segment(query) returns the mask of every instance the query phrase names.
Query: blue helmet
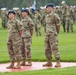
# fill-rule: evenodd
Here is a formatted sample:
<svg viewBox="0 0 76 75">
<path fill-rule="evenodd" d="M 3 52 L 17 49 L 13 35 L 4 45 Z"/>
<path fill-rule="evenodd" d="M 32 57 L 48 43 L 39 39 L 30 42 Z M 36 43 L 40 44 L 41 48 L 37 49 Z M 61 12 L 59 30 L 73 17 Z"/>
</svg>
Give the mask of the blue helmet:
<svg viewBox="0 0 76 75">
<path fill-rule="evenodd" d="M 24 10 L 23 8 L 21 12 L 25 12 L 29 14 L 29 13 L 28 9 L 24 8 Z"/>
<path fill-rule="evenodd" d="M 52 7 L 56 6 L 52 3 L 50 3 L 46 5 L 46 9 L 48 7 Z"/>
<path fill-rule="evenodd" d="M 15 11 L 13 10 L 9 10 L 8 13 L 8 15 L 12 13 L 15 15 Z"/>
</svg>

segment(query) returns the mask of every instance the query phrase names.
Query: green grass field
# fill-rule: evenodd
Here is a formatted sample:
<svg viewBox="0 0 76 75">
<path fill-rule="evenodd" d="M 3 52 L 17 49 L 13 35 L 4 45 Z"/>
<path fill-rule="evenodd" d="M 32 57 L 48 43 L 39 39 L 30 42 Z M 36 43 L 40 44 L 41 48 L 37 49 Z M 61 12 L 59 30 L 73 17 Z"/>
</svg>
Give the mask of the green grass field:
<svg viewBox="0 0 76 75">
<path fill-rule="evenodd" d="M 60 33 L 58 37 L 59 37 L 59 48 L 61 57 L 61 61 L 64 62 L 76 62 L 76 55 L 75 57 L 76 53 L 76 24 L 74 24 L 74 32 L 72 33 L 73 32 L 68 33 L 64 33 L 62 29 L 62 25 L 61 28 Z M 40 37 L 36 37 L 35 32 L 32 39 L 32 44 L 31 48 L 32 54 L 32 60 L 35 61 L 46 61 L 45 55 L 44 50 L 45 52 L 45 42 L 44 44 L 45 38 L 45 34 L 43 28 L 42 29 L 42 36 Z M 75 73 L 76 69 L 76 67 L 71 67 L 73 68 L 69 68 L 57 69 L 51 69 L 36 71 L 29 71 L 25 72 L 13 73 L 0 73 L 0 75 L 25 75 L 23 74 L 28 75 L 47 75 L 45 74 L 50 75 L 50 74 L 55 75 L 76 75 Z M 7 38 L 8 32 L 7 34 L 7 29 L 4 30 L 1 26 L 1 20 L 0 23 L 0 63 L 6 63 L 10 61 L 9 58 L 7 48 Z M 52 60 L 55 61 L 54 55 Z"/>
</svg>

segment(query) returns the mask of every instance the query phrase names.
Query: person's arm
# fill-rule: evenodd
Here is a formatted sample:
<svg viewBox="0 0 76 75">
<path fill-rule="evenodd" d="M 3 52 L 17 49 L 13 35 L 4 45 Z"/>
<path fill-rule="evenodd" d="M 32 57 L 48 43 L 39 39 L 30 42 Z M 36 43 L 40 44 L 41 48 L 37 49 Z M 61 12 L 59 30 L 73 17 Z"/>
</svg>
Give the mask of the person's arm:
<svg viewBox="0 0 76 75">
<path fill-rule="evenodd" d="M 31 36 L 33 35 L 34 31 L 34 24 L 32 20 L 29 21 L 30 32 Z"/>
<path fill-rule="evenodd" d="M 58 35 L 60 31 L 60 25 L 57 25 L 56 28 Z"/>
<path fill-rule="evenodd" d="M 31 32 L 31 36 L 33 36 L 34 29 L 31 29 L 30 34 Z"/>
<path fill-rule="evenodd" d="M 56 30 L 58 34 L 60 31 L 60 19 L 58 15 L 56 13 L 55 15 L 55 19 L 54 17 L 55 20 Z"/>
<path fill-rule="evenodd" d="M 20 36 L 22 36 L 22 24 L 19 20 L 16 25 L 18 31 Z"/>
<path fill-rule="evenodd" d="M 21 37 L 22 35 L 22 30 L 19 30 L 19 33 Z"/>
</svg>

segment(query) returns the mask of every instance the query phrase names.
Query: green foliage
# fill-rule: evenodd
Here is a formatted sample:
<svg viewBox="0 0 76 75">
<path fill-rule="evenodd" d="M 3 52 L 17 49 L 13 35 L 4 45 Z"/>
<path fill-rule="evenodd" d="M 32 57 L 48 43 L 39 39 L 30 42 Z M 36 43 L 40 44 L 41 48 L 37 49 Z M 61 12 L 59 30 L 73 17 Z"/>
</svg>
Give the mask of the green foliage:
<svg viewBox="0 0 76 75">
<path fill-rule="evenodd" d="M 7 7 L 8 9 L 12 9 L 14 7 L 21 7 L 19 8 L 26 7 L 30 7 L 33 3 L 34 0 L 0 0 L 0 8 L 3 7 Z M 45 6 L 46 4 L 51 2 L 57 4 L 55 5 L 60 5 L 63 0 L 37 0 L 38 7 L 39 6 Z M 64 0 L 68 3 L 66 4 L 72 5 L 70 4 L 75 5 L 76 5 L 75 2 L 76 4 L 76 0 Z"/>
</svg>

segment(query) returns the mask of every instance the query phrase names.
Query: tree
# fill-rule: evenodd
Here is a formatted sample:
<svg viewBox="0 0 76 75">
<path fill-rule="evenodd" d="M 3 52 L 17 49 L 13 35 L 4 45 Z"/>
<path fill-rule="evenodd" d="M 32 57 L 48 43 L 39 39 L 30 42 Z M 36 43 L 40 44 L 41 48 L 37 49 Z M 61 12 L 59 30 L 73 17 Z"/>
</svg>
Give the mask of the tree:
<svg viewBox="0 0 76 75">
<path fill-rule="evenodd" d="M 32 5 L 33 1 L 34 0 L 0 0 L 0 8 L 5 7 L 9 8 L 7 9 L 12 9 L 14 7 L 21 7 L 19 8 L 26 7 L 30 7 Z M 48 4 L 49 3 L 55 3 L 55 5 L 61 5 L 61 2 L 64 0 L 37 0 L 38 7 L 39 6 L 44 6 Z M 75 5 L 76 5 L 75 2 L 76 4 L 76 0 L 65 0 L 67 4 L 72 5 L 70 4 Z"/>
</svg>

